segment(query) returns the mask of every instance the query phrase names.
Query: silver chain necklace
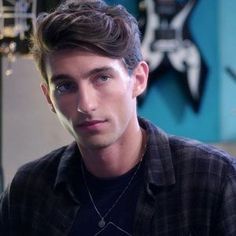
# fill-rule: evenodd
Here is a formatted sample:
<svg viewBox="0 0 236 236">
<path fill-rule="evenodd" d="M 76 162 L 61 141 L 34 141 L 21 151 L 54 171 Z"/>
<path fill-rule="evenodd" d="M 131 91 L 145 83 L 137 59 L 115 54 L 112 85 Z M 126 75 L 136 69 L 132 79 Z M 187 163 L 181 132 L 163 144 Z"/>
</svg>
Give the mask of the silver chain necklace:
<svg viewBox="0 0 236 236">
<path fill-rule="evenodd" d="M 146 149 L 146 141 L 144 141 L 142 145 L 143 147 L 143 151 L 140 160 L 136 169 L 134 173 L 131 177 L 128 183 L 120 194 L 109 209 L 107 210 L 103 216 L 102 215 L 98 209 L 96 205 L 93 197 L 89 188 L 87 180 L 85 174 L 84 165 L 83 167 L 83 162 L 81 159 L 81 170 L 84 182 L 85 185 L 91 202 L 93 206 L 93 207 L 100 218 L 98 225 L 101 229 L 102 228 L 107 225 L 105 219 L 113 209 L 118 203 L 122 197 L 127 191 L 133 180 L 137 174 L 137 173 L 140 168 Z M 143 140 L 145 139 L 143 136 Z M 143 132 L 142 133 L 143 135 Z"/>
<path fill-rule="evenodd" d="M 112 210 L 118 203 L 122 197 L 127 191 L 137 173 L 140 168 L 142 161 L 142 159 L 141 159 L 134 173 L 131 177 L 128 183 L 120 194 L 109 209 L 106 212 L 103 216 L 101 214 L 96 205 L 93 197 L 89 188 L 87 180 L 85 174 L 84 165 L 83 167 L 83 163 L 81 160 L 81 169 L 84 182 L 89 196 L 91 202 L 95 210 L 100 218 L 99 223 L 98 221 L 98 225 L 101 229 L 102 228 L 106 225 L 106 223 L 105 219 Z"/>
</svg>

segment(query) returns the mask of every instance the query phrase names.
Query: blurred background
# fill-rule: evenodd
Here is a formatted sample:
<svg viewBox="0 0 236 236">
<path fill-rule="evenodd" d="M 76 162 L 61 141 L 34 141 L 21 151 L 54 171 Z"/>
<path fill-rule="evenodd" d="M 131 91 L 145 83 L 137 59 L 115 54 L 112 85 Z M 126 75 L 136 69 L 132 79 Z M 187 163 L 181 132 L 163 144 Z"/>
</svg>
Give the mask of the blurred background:
<svg viewBox="0 0 236 236">
<path fill-rule="evenodd" d="M 123 4 L 138 20 L 142 34 L 142 48 L 144 56 L 150 66 L 149 84 L 146 93 L 139 99 L 138 106 L 139 115 L 147 118 L 169 133 L 196 139 L 213 145 L 217 145 L 236 156 L 236 45 L 234 37 L 236 33 L 236 0 L 230 0 L 136 0 L 106 0 L 107 4 Z M 35 19 L 38 14 L 52 9 L 61 1 L 45 0 L 28 0 L 4 1 L 0 0 L 0 125 L 0 192 L 5 188 L 21 165 L 44 155 L 55 148 L 68 144 L 73 140 L 61 126 L 54 114 L 50 110 L 40 90 L 40 84 L 41 78 L 29 53 L 29 37 L 34 29 Z"/>
</svg>

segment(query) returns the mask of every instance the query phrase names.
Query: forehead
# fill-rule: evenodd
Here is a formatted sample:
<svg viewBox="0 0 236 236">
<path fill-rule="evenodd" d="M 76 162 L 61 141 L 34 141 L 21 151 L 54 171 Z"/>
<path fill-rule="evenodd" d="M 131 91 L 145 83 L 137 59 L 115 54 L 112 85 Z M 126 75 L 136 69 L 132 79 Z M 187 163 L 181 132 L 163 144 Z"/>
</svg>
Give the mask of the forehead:
<svg viewBox="0 0 236 236">
<path fill-rule="evenodd" d="M 108 68 L 115 73 L 128 73 L 122 59 L 116 59 L 99 55 L 94 53 L 82 51 L 74 49 L 65 49 L 67 50 L 62 50 L 55 52 L 51 54 L 47 57 L 46 69 L 49 80 L 53 76 L 60 74 L 67 74 L 79 76 L 83 77 L 83 75 L 93 70 L 101 68 Z"/>
</svg>

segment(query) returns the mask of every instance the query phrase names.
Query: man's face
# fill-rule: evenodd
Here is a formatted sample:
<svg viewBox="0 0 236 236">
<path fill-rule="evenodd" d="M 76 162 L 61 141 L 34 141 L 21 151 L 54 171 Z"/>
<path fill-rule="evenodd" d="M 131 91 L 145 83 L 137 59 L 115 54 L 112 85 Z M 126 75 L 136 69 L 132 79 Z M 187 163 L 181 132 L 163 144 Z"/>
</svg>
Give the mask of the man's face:
<svg viewBox="0 0 236 236">
<path fill-rule="evenodd" d="M 124 135 L 132 135 L 133 123 L 136 118 L 136 97 L 143 92 L 145 85 L 141 86 L 139 81 L 134 74 L 129 76 L 127 71 L 121 60 L 109 58 L 86 52 L 82 52 L 78 50 L 64 50 L 56 53 L 49 56 L 47 64 L 48 85 L 43 84 L 42 87 L 48 101 L 53 108 L 63 126 L 72 134 L 79 145 L 86 148 L 99 148 L 108 146 L 120 141 L 121 143 Z"/>
</svg>

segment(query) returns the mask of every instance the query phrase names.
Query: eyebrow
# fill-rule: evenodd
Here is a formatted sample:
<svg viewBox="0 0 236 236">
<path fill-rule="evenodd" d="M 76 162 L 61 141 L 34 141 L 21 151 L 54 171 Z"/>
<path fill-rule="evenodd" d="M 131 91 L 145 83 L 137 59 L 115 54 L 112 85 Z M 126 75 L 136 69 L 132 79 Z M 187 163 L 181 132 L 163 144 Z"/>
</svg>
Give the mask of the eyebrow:
<svg viewBox="0 0 236 236">
<path fill-rule="evenodd" d="M 112 72 L 115 70 L 111 67 L 107 66 L 105 66 L 101 67 L 95 68 L 83 74 L 82 77 L 85 78 L 89 77 L 93 75 L 98 74 L 104 72 L 102 73 L 107 72 Z"/>
<path fill-rule="evenodd" d="M 66 74 L 60 74 L 56 75 L 53 75 L 50 79 L 49 81 L 52 83 L 57 83 L 55 82 L 61 81 L 67 79 L 72 79 L 72 77 Z"/>
<path fill-rule="evenodd" d="M 81 77 L 83 78 L 87 78 L 93 75 L 95 75 L 100 73 L 111 72 L 109 73 L 114 72 L 114 69 L 112 67 L 106 66 L 101 67 L 95 68 L 89 71 L 84 73 Z M 60 74 L 56 75 L 53 75 L 50 79 L 51 83 L 56 83 L 58 81 L 68 79 L 73 79 L 73 77 L 67 74 Z"/>
</svg>

